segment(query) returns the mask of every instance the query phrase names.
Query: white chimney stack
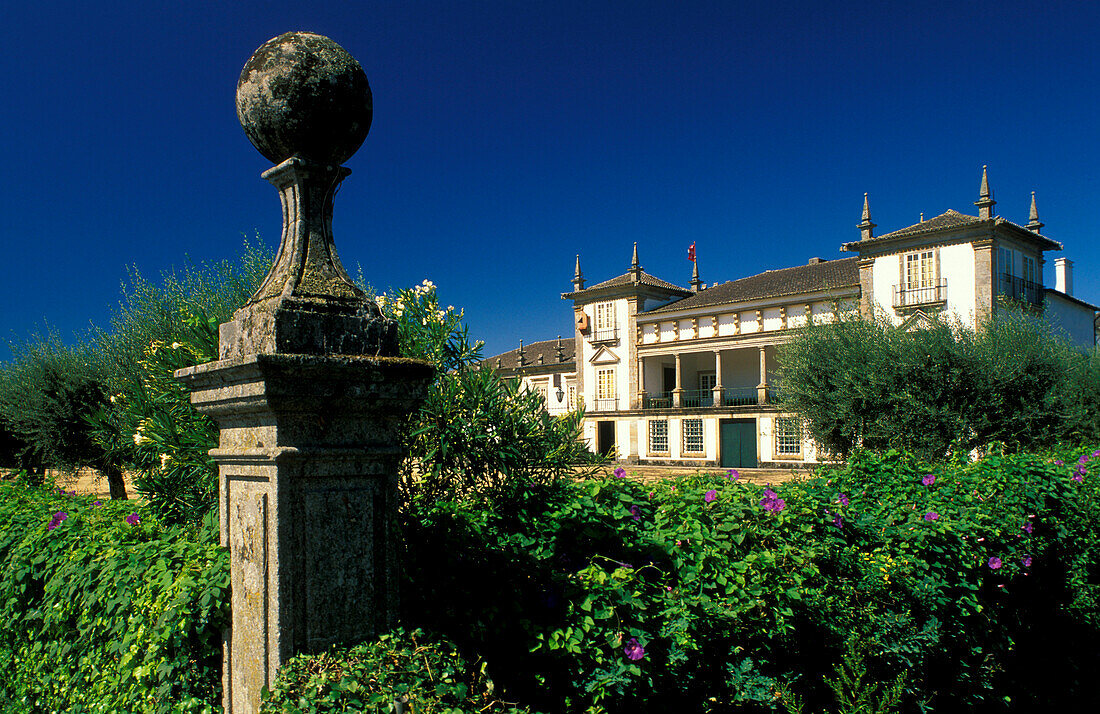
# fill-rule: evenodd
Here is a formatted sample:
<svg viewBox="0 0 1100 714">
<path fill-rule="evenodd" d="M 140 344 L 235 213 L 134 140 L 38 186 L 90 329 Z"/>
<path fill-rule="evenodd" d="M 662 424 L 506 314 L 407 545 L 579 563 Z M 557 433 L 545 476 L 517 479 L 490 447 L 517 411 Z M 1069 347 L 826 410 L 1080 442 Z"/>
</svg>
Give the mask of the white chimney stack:
<svg viewBox="0 0 1100 714">
<path fill-rule="evenodd" d="M 1055 258 L 1055 289 L 1069 296 L 1073 296 L 1073 278 L 1072 271 L 1073 261 L 1063 257 Z"/>
</svg>

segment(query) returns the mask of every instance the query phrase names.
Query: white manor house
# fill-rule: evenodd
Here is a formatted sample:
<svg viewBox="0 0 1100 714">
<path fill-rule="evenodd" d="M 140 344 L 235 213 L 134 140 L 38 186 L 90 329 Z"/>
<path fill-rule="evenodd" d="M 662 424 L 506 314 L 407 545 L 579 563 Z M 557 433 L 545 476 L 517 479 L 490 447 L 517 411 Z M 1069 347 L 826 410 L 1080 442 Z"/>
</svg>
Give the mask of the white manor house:
<svg viewBox="0 0 1100 714">
<path fill-rule="evenodd" d="M 802 434 L 797 421 L 777 408 L 776 348 L 809 321 L 826 322 L 857 312 L 868 317 L 881 310 L 897 324 L 918 326 L 941 317 L 952 317 L 974 328 L 1010 303 L 1032 305 L 1083 348 L 1096 345 L 1099 308 L 1073 296 L 1072 261 L 1055 258 L 1055 287 L 1043 287 L 1044 252 L 1062 250 L 1062 244 L 1042 235 L 1033 192 L 1029 222 L 1023 227 L 993 214 L 995 202 L 983 167 L 977 217 L 951 211 L 883 235 L 875 235 L 865 194 L 859 240 L 841 246 L 853 256 L 831 261 L 813 257 L 804 265 L 779 269 L 706 287 L 699 279 L 697 263 L 688 289 L 647 274 L 639 264 L 636 243 L 631 267 L 625 274 L 586 287 L 578 255 L 572 291 L 560 296 L 573 302 L 575 331 L 571 338 L 534 342 L 482 362 L 502 375 L 520 378 L 528 389 L 539 391 L 552 415 L 585 405 L 584 435 L 593 449 L 627 463 L 722 467 L 787 466 L 818 462 L 815 444 Z"/>
</svg>

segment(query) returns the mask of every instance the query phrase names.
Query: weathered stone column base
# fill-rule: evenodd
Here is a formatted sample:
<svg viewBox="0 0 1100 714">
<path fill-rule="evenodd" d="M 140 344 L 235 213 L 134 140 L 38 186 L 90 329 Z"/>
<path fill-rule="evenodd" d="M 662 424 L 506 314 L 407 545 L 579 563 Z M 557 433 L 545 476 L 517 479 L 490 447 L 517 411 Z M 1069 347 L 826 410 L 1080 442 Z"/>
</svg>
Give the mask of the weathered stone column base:
<svg viewBox="0 0 1100 714">
<path fill-rule="evenodd" d="M 272 686 L 279 666 L 296 653 L 320 651 L 336 643 L 363 641 L 391 627 L 398 612 L 395 515 L 401 427 L 423 398 L 433 371 L 426 363 L 398 358 L 262 354 L 199 365 L 176 373 L 191 388 L 193 405 L 220 423 L 220 447 L 211 452 L 219 468 L 221 543 L 230 549 L 233 624 L 226 638 L 223 687 L 227 712 L 259 712 L 261 686 Z"/>
</svg>

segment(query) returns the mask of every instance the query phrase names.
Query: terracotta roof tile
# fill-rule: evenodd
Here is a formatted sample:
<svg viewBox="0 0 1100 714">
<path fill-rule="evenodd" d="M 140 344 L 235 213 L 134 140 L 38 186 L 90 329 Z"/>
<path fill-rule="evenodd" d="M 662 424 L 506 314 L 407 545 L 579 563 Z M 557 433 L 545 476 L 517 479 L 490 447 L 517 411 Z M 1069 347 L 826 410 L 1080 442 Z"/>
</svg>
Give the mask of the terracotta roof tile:
<svg viewBox="0 0 1100 714">
<path fill-rule="evenodd" d="M 859 285 L 858 258 L 851 257 L 806 265 L 768 271 L 756 275 L 715 285 L 689 297 L 648 311 L 644 314 L 650 314 L 784 296 Z"/>
<path fill-rule="evenodd" d="M 563 294 L 563 297 L 568 298 L 583 294 L 585 292 L 628 285 L 632 283 L 632 276 L 629 272 L 614 278 L 587 287 L 583 290 Z M 639 284 L 687 294 L 691 291 L 655 277 L 642 271 L 640 275 Z"/>
<path fill-rule="evenodd" d="M 561 342 L 564 361 L 559 363 L 557 353 L 557 339 L 536 342 L 523 346 L 526 361 L 523 367 L 528 368 L 553 365 L 559 365 L 573 369 L 575 359 L 575 339 L 563 337 Z M 483 359 L 482 364 L 492 369 L 514 370 L 519 368 L 519 347 L 510 351 Z M 541 366 L 538 361 L 540 354 L 544 360 Z"/>
</svg>

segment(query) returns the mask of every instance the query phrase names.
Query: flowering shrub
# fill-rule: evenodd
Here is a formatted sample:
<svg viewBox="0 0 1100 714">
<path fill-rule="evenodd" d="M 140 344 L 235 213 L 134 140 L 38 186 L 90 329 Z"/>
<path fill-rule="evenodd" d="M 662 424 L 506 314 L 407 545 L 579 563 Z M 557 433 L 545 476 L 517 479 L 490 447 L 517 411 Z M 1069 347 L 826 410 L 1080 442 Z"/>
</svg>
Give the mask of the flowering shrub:
<svg viewBox="0 0 1100 714">
<path fill-rule="evenodd" d="M 229 586 L 228 553 L 216 545 L 216 523 L 199 530 L 162 526 L 155 518 L 125 502 L 94 502 L 89 498 L 0 483 L 0 619 L 0 711 L 65 712 L 202 713 L 220 711 L 221 628 L 227 623 Z"/>
<path fill-rule="evenodd" d="M 942 711 L 997 706 L 1028 712 L 1045 705 L 1073 711 L 1096 692 L 1090 677 L 1065 678 L 1100 655 L 1100 457 L 1088 457 L 1082 482 L 1074 481 L 1080 459 L 1065 459 L 1072 467 L 1035 456 L 990 456 L 976 463 L 933 467 L 891 451 L 880 457 L 859 451 L 844 468 L 825 471 L 814 479 L 762 489 L 721 476 L 690 476 L 646 486 L 619 477 L 528 488 L 508 510 L 420 500 L 407 528 L 409 581 L 403 591 L 406 622 L 437 631 L 484 657 L 505 697 L 545 711 L 627 712 L 781 710 L 829 711 L 878 692 L 904 708 Z"/>
</svg>

